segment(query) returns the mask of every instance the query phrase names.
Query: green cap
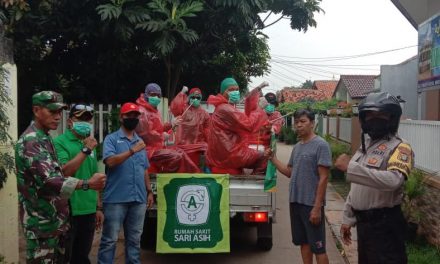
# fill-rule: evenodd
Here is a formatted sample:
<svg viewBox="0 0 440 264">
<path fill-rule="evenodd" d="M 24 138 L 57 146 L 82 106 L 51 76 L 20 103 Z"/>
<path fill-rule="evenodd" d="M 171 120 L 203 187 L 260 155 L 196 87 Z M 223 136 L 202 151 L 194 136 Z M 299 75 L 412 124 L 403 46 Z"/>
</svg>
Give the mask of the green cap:
<svg viewBox="0 0 440 264">
<path fill-rule="evenodd" d="M 42 91 L 37 93 L 32 96 L 32 105 L 35 106 L 40 106 L 50 109 L 48 110 L 52 110 L 67 109 L 67 105 L 63 103 L 63 99 L 62 95 L 56 92 L 52 91 Z"/>
<path fill-rule="evenodd" d="M 221 83 L 221 93 L 223 94 L 225 90 L 226 90 L 231 86 L 238 86 L 238 84 L 235 79 L 231 78 L 225 78 Z"/>
</svg>

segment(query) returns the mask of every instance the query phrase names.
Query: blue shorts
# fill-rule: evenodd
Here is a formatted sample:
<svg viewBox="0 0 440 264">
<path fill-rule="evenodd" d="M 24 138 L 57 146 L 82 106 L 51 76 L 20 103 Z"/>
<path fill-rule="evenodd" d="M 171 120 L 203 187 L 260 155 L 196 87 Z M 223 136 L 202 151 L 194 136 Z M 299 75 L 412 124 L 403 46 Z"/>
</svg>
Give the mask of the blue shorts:
<svg viewBox="0 0 440 264">
<path fill-rule="evenodd" d="M 321 254 L 326 253 L 326 249 L 325 228 L 325 222 L 324 207 L 321 208 L 321 221 L 319 225 L 314 225 L 309 221 L 311 211 L 314 207 L 296 203 L 290 203 L 290 212 L 291 224 L 292 240 L 295 245 L 301 245 L 306 244 L 310 245 L 312 253 L 317 254 Z"/>
</svg>

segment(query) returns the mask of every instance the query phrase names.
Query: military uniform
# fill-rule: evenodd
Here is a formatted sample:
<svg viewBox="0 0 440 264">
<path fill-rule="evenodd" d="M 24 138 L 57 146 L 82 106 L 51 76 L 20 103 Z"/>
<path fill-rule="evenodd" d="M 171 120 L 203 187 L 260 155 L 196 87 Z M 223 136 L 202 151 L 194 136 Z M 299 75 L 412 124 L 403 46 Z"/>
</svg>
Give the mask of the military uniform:
<svg viewBox="0 0 440 264">
<path fill-rule="evenodd" d="M 44 131 L 31 124 L 20 137 L 15 147 L 15 156 L 17 175 L 18 196 L 20 205 L 20 219 L 22 223 L 27 244 L 26 249 L 27 263 L 62 263 L 64 252 L 64 236 L 69 227 L 68 221 L 69 215 L 68 199 L 75 189 L 78 181 L 75 177 L 65 178 L 57 158 L 51 137 Z M 33 96 L 33 105 L 39 105 L 54 110 L 63 107 L 61 95 L 50 91 L 44 91 Z"/>
<path fill-rule="evenodd" d="M 345 204 L 343 219 L 343 224 L 353 226 L 357 224 L 359 263 L 407 263 L 404 242 L 404 237 L 406 225 L 400 206 L 403 196 L 404 181 L 413 167 L 414 155 L 410 145 L 397 136 L 390 136 L 390 138 L 373 141 L 367 139 L 366 144 L 367 148 L 365 153 L 360 149 L 356 152 L 350 161 L 347 172 L 347 180 L 351 182 L 351 188 Z"/>
</svg>

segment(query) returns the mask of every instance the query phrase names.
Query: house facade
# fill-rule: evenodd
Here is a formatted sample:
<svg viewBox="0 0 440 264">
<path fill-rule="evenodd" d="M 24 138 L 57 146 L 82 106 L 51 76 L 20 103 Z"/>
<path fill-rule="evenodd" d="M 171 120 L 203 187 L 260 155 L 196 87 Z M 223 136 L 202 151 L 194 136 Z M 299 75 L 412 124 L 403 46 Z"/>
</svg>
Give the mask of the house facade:
<svg viewBox="0 0 440 264">
<path fill-rule="evenodd" d="M 341 75 L 338 83 L 333 95 L 338 101 L 344 101 L 351 104 L 355 104 L 358 103 L 370 93 L 374 91 L 376 75 Z"/>
</svg>

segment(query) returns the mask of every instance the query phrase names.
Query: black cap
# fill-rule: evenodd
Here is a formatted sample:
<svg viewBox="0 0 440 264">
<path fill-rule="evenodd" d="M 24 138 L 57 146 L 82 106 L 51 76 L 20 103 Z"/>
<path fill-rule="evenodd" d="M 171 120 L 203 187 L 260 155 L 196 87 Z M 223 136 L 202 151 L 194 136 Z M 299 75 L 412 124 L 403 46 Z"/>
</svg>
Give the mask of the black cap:
<svg viewBox="0 0 440 264">
<path fill-rule="evenodd" d="M 265 96 L 266 99 L 268 103 L 272 104 L 273 105 L 278 106 L 278 103 L 276 95 L 273 93 L 267 93 Z"/>
</svg>

